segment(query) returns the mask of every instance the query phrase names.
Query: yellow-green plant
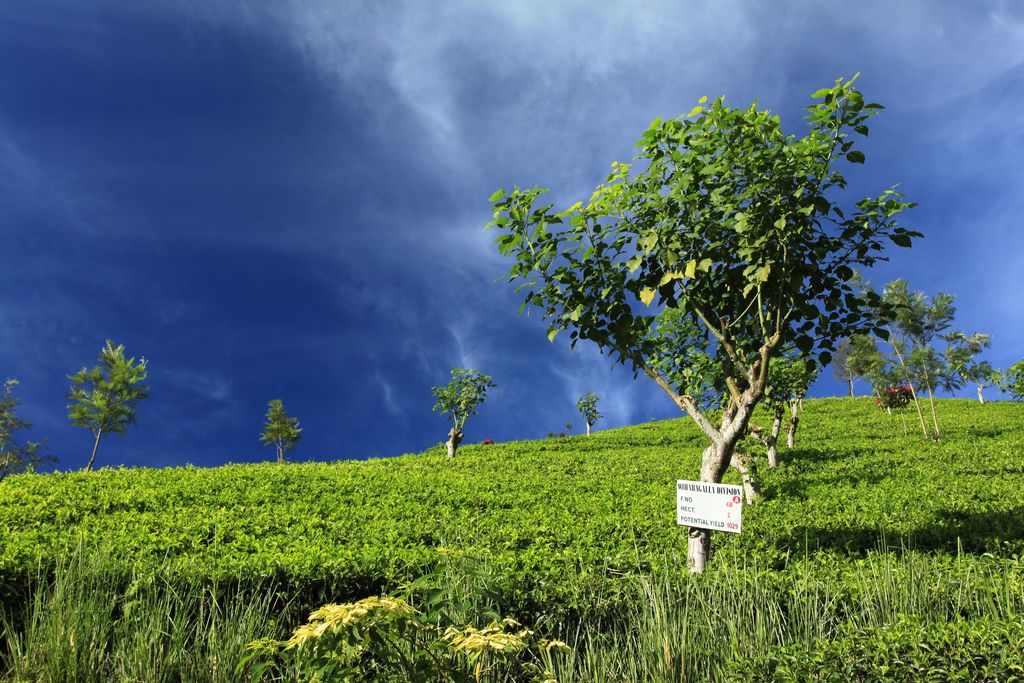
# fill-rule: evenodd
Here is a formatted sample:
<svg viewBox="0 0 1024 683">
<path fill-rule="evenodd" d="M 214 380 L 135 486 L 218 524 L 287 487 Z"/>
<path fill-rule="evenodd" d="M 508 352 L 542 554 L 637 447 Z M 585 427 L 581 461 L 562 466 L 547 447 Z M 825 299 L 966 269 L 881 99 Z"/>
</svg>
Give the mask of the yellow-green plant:
<svg viewBox="0 0 1024 683">
<path fill-rule="evenodd" d="M 418 610 L 402 597 L 381 596 L 365 598 L 352 603 L 326 605 L 312 612 L 307 622 L 295 629 L 288 641 L 264 639 L 249 644 L 250 653 L 239 665 L 239 672 L 247 668 L 256 678 L 277 668 L 280 673 L 320 682 L 433 680 L 460 683 L 488 681 L 534 681 L 538 683 L 558 683 L 553 675 L 541 663 L 553 653 L 569 649 L 563 642 L 536 638 L 534 632 L 510 618 L 496 620 L 481 628 L 468 624 L 457 627 L 440 619 L 444 606 L 426 604 L 425 611 Z"/>
</svg>

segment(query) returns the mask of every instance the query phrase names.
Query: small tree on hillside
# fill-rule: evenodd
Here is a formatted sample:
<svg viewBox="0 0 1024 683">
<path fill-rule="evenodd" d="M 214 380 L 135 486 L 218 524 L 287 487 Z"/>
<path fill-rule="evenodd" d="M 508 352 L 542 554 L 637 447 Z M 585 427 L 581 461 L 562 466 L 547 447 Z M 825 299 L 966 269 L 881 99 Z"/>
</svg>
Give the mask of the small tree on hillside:
<svg viewBox="0 0 1024 683">
<path fill-rule="evenodd" d="M 983 391 L 986 387 L 994 385 L 997 378 L 994 368 L 989 361 L 977 361 L 976 356 L 991 345 L 991 335 L 980 333 L 968 335 L 958 330 L 942 336 L 947 343 L 945 354 L 946 380 L 944 387 L 947 391 L 952 391 L 967 383 L 972 383 L 976 385 L 978 400 L 983 406 L 985 402 Z"/>
<path fill-rule="evenodd" d="M 878 351 L 875 339 L 871 335 L 858 334 L 841 341 L 832 360 L 833 369 L 835 377 L 847 383 L 850 398 L 854 396 L 854 382 L 858 379 L 870 379 L 877 371 L 879 363 L 884 363 L 884 359 Z"/>
<path fill-rule="evenodd" d="M 282 400 L 277 399 L 269 401 L 264 430 L 259 439 L 266 445 L 275 445 L 278 463 L 286 462 L 285 455 L 293 449 L 301 439 L 301 429 L 298 419 L 288 416 Z"/>
<path fill-rule="evenodd" d="M 765 400 L 773 415 L 772 429 L 767 439 L 769 467 L 777 467 L 777 441 L 781 425 L 783 413 L 788 409 L 790 416 L 790 421 L 787 431 L 787 448 L 794 448 L 799 419 L 799 411 L 810 387 L 817 378 L 821 367 L 811 359 L 791 353 L 775 360 L 770 368 Z"/>
<path fill-rule="evenodd" d="M 94 436 L 94 446 L 85 470 L 92 470 L 101 437 L 108 433 L 124 434 L 127 427 L 136 421 L 135 410 L 138 402 L 148 397 L 148 387 L 141 383 L 147 378 L 147 361 L 143 358 L 136 364 L 134 358 L 124 358 L 124 345 L 115 346 L 108 339 L 100 354 L 99 364 L 90 370 L 83 368 L 73 375 L 67 377 L 72 381 L 68 395 L 68 415 L 73 424 L 90 430 Z"/>
<path fill-rule="evenodd" d="M 998 379 L 998 385 L 1001 390 L 1018 400 L 1024 400 L 1024 360 L 1021 360 L 1008 368 L 1005 372 L 999 374 Z"/>
<path fill-rule="evenodd" d="M 907 384 L 911 390 L 924 436 L 928 436 L 915 385 L 924 386 L 928 394 L 934 429 L 934 439 L 941 437 L 934 400 L 934 390 L 940 381 L 943 366 L 933 346 L 934 339 L 951 324 L 956 310 L 953 304 L 956 296 L 938 293 L 929 300 L 922 292 L 910 292 L 907 282 L 901 278 L 887 284 L 883 292 L 883 299 L 895 313 L 889 320 L 889 340 L 898 363 L 904 373 Z"/>
<path fill-rule="evenodd" d="M 456 368 L 451 370 L 452 380 L 448 385 L 431 389 L 437 401 L 432 410 L 446 414 L 452 424 L 446 444 L 447 457 L 453 458 L 463 439 L 463 428 L 469 416 L 476 414 L 476 409 L 484 402 L 488 389 L 496 387 L 490 376 L 481 373 L 477 370 Z"/>
<path fill-rule="evenodd" d="M 593 425 L 602 417 L 597 407 L 600 400 L 599 396 L 592 391 L 579 398 L 577 405 L 577 409 L 584 419 L 586 426 L 586 430 L 587 436 L 590 436 Z"/>
<path fill-rule="evenodd" d="M 18 443 L 15 437 L 16 432 L 31 429 L 31 422 L 17 416 L 16 412 L 20 401 L 13 396 L 13 389 L 19 382 L 14 379 L 8 379 L 3 385 L 3 392 L 0 396 L 0 483 L 9 475 L 21 472 L 31 472 L 44 463 L 57 461 L 54 456 L 41 454 L 42 444 L 35 442 Z"/>
<path fill-rule="evenodd" d="M 537 203 L 546 189 L 499 191 L 492 196 L 499 251 L 516 259 L 507 276 L 527 290 L 523 304 L 539 307 L 548 323 L 549 340 L 568 328 L 571 345 L 587 338 L 618 360 L 655 381 L 678 406 L 695 420 L 710 442 L 702 458 L 700 480 L 719 483 L 731 463 L 737 441 L 745 435 L 752 411 L 764 396 L 771 359 L 789 345 L 826 363 L 838 339 L 871 328 L 870 313 L 881 303 L 876 295 L 858 296 L 853 269 L 874 265 L 888 241 L 907 247 L 918 234 L 897 226 L 895 216 L 910 207 L 893 189 L 850 205 L 839 205 L 846 183 L 837 162 L 864 163 L 864 154 L 854 148 L 855 136 L 868 134 L 867 121 L 881 106 L 866 103 L 851 81 L 841 80 L 813 95 L 817 101 L 808 108 L 809 132 L 801 139 L 785 133 L 778 117 L 757 108 L 732 109 L 720 98 L 706 107 L 703 100 L 688 116 L 666 121 L 657 118 L 641 137 L 636 172 L 627 164 L 612 163 L 612 171 L 585 205 L 580 201 L 560 213 Z M 688 393 L 681 393 L 661 374 L 656 357 L 667 352 L 650 333 L 659 308 L 678 309 L 700 329 L 692 341 L 720 364 L 729 399 L 717 427 Z M 710 551 L 710 531 L 692 528 L 687 549 L 691 571 L 702 572 Z"/>
</svg>

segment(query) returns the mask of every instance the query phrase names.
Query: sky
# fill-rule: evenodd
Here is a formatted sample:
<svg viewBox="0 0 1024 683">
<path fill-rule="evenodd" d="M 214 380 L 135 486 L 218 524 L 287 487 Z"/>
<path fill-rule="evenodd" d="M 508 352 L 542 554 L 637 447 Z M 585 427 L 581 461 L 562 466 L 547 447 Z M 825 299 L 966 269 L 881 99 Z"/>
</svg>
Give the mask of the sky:
<svg viewBox="0 0 1024 683">
<path fill-rule="evenodd" d="M 602 429 L 681 415 L 651 381 L 615 364 L 587 342 L 570 351 L 563 336 L 549 343 L 538 315 L 517 317 L 519 297 L 502 277 L 509 267 L 482 226 L 492 217 L 488 197 L 499 187 L 542 185 L 561 206 L 587 198 L 613 160 L 628 161 L 650 120 L 684 115 L 704 95 L 741 107 L 755 101 L 780 115 L 786 130 L 800 135 L 811 92 L 857 72 L 864 97 L 887 108 L 871 122 L 866 165 L 849 170 L 851 195 L 876 194 L 895 184 L 918 206 L 900 222 L 926 236 L 868 274 L 877 284 L 905 276 L 912 289 L 957 295 L 956 328 L 993 334 L 988 360 L 1002 368 L 1024 357 L 1024 247 L 1019 217 L 1024 214 L 1024 4 L 1012 0 L 817 2 L 410 1 L 6 0 L 0 10 L 0 377 L 18 378 L 19 414 L 67 470 L 85 465 L 93 437 L 67 420 L 68 374 L 94 364 L 107 338 L 148 361 L 151 397 L 138 406 L 136 425 L 101 442 L 97 466 L 206 466 L 273 459 L 259 439 L 268 400 L 281 399 L 305 430 L 292 458 L 327 461 L 419 452 L 446 439 L 447 421 L 432 411 L 431 387 L 446 383 L 452 367 L 479 368 L 498 384 L 466 429 L 466 442 L 538 438 L 582 424 L 574 405 L 581 394 L 601 395 Z M 814 396 L 842 395 L 846 388 L 827 371 L 811 390 Z"/>
</svg>

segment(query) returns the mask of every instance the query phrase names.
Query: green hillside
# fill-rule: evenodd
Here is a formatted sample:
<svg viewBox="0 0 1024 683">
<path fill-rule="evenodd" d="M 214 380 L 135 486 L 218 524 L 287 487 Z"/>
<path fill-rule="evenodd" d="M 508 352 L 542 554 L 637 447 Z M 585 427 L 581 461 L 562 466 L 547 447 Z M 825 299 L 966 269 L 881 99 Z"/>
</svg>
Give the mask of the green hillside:
<svg viewBox="0 0 1024 683">
<path fill-rule="evenodd" d="M 675 480 L 696 478 L 703 438 L 689 420 L 682 418 L 580 436 L 462 448 L 452 462 L 441 451 L 361 462 L 237 465 L 208 469 L 105 469 L 100 472 L 13 476 L 0 486 L 0 570 L 8 612 L 23 603 L 41 566 L 55 565 L 71 549 L 96 548 L 128 573 L 159 570 L 185 585 L 234 584 L 259 586 L 272 579 L 277 592 L 299 602 L 301 610 L 329 601 L 341 602 L 393 590 L 436 567 L 440 557 L 469 556 L 486 565 L 490 585 L 505 614 L 549 627 L 622 617 L 627 577 L 662 576 L 689 582 L 685 574 L 685 531 L 675 525 Z M 705 581 L 744 571 L 769 583 L 811 573 L 823 581 L 850 579 L 843 595 L 855 594 L 856 576 L 883 545 L 911 548 L 935 567 L 1010 578 L 1003 588 L 1007 605 L 1024 605 L 1024 403 L 942 400 L 939 405 L 945 440 L 931 443 L 912 431 L 905 437 L 899 417 L 880 413 L 869 398 L 807 400 L 795 449 L 780 449 L 780 469 L 759 468 L 764 498 L 744 511 L 742 535 L 716 534 L 717 552 Z M 748 440 L 743 448 L 760 457 L 763 447 Z"/>
</svg>

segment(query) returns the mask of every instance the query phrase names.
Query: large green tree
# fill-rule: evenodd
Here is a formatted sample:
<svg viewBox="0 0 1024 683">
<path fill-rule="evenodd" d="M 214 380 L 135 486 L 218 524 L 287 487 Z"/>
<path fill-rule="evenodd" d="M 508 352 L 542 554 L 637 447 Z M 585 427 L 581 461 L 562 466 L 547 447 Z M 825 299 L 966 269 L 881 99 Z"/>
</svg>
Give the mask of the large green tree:
<svg viewBox="0 0 1024 683">
<path fill-rule="evenodd" d="M 488 389 L 496 387 L 491 377 L 473 369 L 453 368 L 451 372 L 452 380 L 445 386 L 432 388 L 432 392 L 437 400 L 433 409 L 446 415 L 452 423 L 446 444 L 447 457 L 451 458 L 455 457 L 457 449 L 463 440 L 465 424 L 469 417 L 476 414 L 476 410 L 485 400 Z"/>
<path fill-rule="evenodd" d="M 3 386 L 3 391 L 0 395 L 0 482 L 11 474 L 33 471 L 43 464 L 56 461 L 56 457 L 42 453 L 43 445 L 38 442 L 30 442 L 20 443 L 16 436 L 19 431 L 31 429 L 31 422 L 16 415 L 20 401 L 13 394 L 14 387 L 19 383 L 14 379 L 7 379 Z"/>
<path fill-rule="evenodd" d="M 115 345 L 108 339 L 99 356 L 99 364 L 90 370 L 83 368 L 73 375 L 67 377 L 72 381 L 68 395 L 68 415 L 73 424 L 90 430 L 94 437 L 94 444 L 90 458 L 85 468 L 87 471 L 92 469 L 101 439 L 106 433 L 124 434 L 127 427 L 136 421 L 136 407 L 138 402 L 148 397 L 148 387 L 141 383 L 147 378 L 147 362 L 143 357 L 137 364 L 134 358 L 125 358 L 123 345 Z"/>
<path fill-rule="evenodd" d="M 852 203 L 845 199 L 846 182 L 840 164 L 863 164 L 866 156 L 855 147 L 857 138 L 868 134 L 868 121 L 882 107 L 866 103 L 851 81 L 841 79 L 814 94 L 814 103 L 807 108 L 809 128 L 802 138 L 785 133 L 778 116 L 755 105 L 742 109 L 727 107 L 722 97 L 707 105 L 705 98 L 686 116 L 664 121 L 657 118 L 639 139 L 636 165 L 613 163 L 611 172 L 586 203 L 578 202 L 559 212 L 540 201 L 546 188 L 499 190 L 492 197 L 499 252 L 514 259 L 507 277 L 526 293 L 522 304 L 538 307 L 547 321 L 549 339 L 568 329 L 571 346 L 583 339 L 593 341 L 605 353 L 655 381 L 675 403 L 695 421 L 708 439 L 699 474 L 701 481 L 720 482 L 730 464 L 736 443 L 745 434 L 752 411 L 764 396 L 771 358 L 789 345 L 826 363 L 837 340 L 872 326 L 872 309 L 882 303 L 876 294 L 859 295 L 853 269 L 875 264 L 889 241 L 905 247 L 919 234 L 896 225 L 896 215 L 911 206 L 894 188 Z M 650 332 L 657 313 L 664 308 L 678 309 L 696 324 L 695 343 L 705 345 L 707 355 L 720 361 L 729 401 L 716 425 L 688 393 L 680 393 L 659 371 L 654 359 L 665 351 Z M 709 530 L 690 529 L 688 549 L 691 571 L 703 571 L 712 545 Z"/>
</svg>

